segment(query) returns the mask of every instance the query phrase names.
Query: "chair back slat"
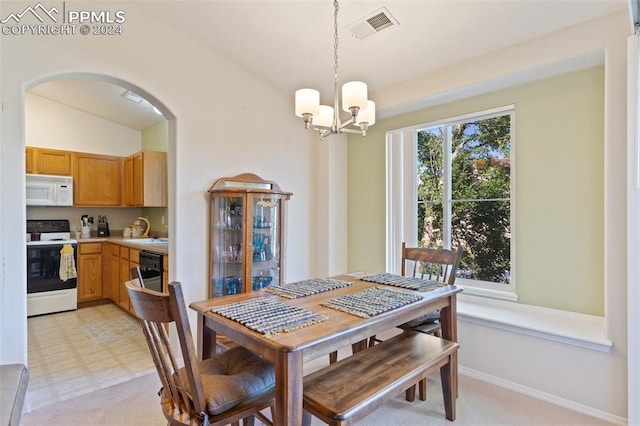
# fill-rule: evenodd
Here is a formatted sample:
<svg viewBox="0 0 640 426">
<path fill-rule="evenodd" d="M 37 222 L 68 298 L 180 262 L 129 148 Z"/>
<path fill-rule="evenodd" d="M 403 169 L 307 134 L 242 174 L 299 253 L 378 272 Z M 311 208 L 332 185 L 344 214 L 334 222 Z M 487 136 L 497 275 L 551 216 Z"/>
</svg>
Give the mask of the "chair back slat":
<svg viewBox="0 0 640 426">
<path fill-rule="evenodd" d="M 178 336 L 182 350 L 183 358 L 191 395 L 196 413 L 205 415 L 207 408 L 206 398 L 200 378 L 201 377 L 197 359 L 197 355 L 186 310 L 186 306 L 180 283 L 176 282 L 170 284 L 168 288 L 170 297 L 170 303 L 178 331 Z"/>
<path fill-rule="evenodd" d="M 404 242 L 402 244 L 402 253 L 401 274 L 406 275 L 408 270 L 405 265 L 409 262 L 413 263 L 412 276 L 419 276 L 424 279 L 434 280 L 440 282 L 444 282 L 453 285 L 455 281 L 457 271 L 462 253 L 462 246 L 456 250 L 438 249 L 418 247 L 407 248 Z"/>
<path fill-rule="evenodd" d="M 140 322 L 157 371 L 162 383 L 165 397 L 170 400 L 171 406 L 177 408 L 180 413 L 187 412 L 192 415 L 206 414 L 206 402 L 200 377 L 200 373 L 196 360 L 194 347 L 183 298 L 180 283 L 173 283 L 169 285 L 170 293 L 162 293 L 142 287 L 139 279 L 134 279 L 125 283 L 134 311 Z M 182 349 L 182 354 L 186 369 L 186 378 L 179 373 L 180 368 L 170 342 L 166 329 L 169 323 L 175 323 Z M 190 345 L 192 349 L 184 351 Z M 183 389 L 189 389 L 189 395 Z"/>
</svg>

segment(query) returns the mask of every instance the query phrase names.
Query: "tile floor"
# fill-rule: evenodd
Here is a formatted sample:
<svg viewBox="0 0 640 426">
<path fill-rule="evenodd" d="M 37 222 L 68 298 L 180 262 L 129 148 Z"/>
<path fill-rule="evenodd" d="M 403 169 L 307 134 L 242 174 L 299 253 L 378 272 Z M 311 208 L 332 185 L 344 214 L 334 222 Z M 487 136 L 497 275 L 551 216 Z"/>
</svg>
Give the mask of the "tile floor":
<svg viewBox="0 0 640 426">
<path fill-rule="evenodd" d="M 108 304 L 65 312 L 28 318 L 28 342 L 29 384 L 25 409 L 32 410 L 111 386 L 155 371 L 142 331 L 138 334 L 134 333 L 124 334 L 109 342 L 97 343 L 86 334 L 87 324 L 99 321 L 123 319 L 139 327 L 136 319 L 114 304 Z"/>
</svg>

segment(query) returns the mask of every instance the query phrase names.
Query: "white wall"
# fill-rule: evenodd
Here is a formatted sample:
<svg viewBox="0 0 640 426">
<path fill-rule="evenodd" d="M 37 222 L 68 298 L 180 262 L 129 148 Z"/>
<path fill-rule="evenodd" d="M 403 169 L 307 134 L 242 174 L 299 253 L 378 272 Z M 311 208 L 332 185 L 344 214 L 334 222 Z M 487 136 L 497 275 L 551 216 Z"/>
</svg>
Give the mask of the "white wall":
<svg viewBox="0 0 640 426">
<path fill-rule="evenodd" d="M 92 73 L 110 76 L 120 83 L 132 85 L 138 92 L 158 105 L 166 116 L 176 117 L 170 122 L 169 173 L 171 248 L 170 278 L 182 281 L 187 302 L 207 298 L 208 265 L 207 258 L 209 205 L 206 191 L 217 178 L 250 172 L 278 182 L 282 188 L 295 194 L 289 202 L 287 279 L 294 280 L 315 275 L 311 254 L 315 243 L 311 218 L 324 219 L 312 214 L 316 200 L 314 155 L 316 138 L 306 131 L 292 112 L 293 95 L 279 92 L 255 76 L 183 34 L 156 20 L 144 10 L 148 3 L 120 2 L 116 8 L 126 10 L 125 34 L 117 36 L 2 36 L 1 82 L 4 107 L 1 139 L 2 157 L 0 161 L 2 250 L 4 257 L 6 286 L 1 289 L 2 311 L 2 347 L 0 362 L 26 362 L 26 286 L 23 230 L 25 221 L 24 192 L 24 91 L 36 84 L 58 75 Z M 91 2 L 74 2 L 73 7 L 94 10 L 114 10 L 114 3 Z M 17 3 L 0 5 L 3 15 Z"/>
<path fill-rule="evenodd" d="M 570 71 L 594 64 L 596 59 L 605 57 L 605 96 L 604 195 L 605 337 L 613 342 L 613 349 L 606 353 L 555 342 L 505 329 L 490 321 L 480 324 L 462 315 L 459 322 L 460 359 L 461 371 L 500 385 L 601 417 L 614 422 L 624 422 L 627 417 L 627 382 L 626 231 L 626 95 L 626 39 L 629 34 L 629 19 L 625 12 L 553 33 L 548 36 L 477 58 L 396 86 L 372 95 L 380 107 L 398 113 L 409 107 L 436 105 L 559 73 Z M 561 236 L 548 244 L 563 244 Z M 349 172 L 354 173 L 350 157 Z M 515 161 L 528 161 L 524 158 Z"/>
<path fill-rule="evenodd" d="M 25 142 L 27 146 L 43 147 L 73 151 L 108 155 L 125 156 L 141 150 L 142 132 L 76 109 L 61 104 L 31 93 L 26 93 L 25 100 Z"/>
</svg>

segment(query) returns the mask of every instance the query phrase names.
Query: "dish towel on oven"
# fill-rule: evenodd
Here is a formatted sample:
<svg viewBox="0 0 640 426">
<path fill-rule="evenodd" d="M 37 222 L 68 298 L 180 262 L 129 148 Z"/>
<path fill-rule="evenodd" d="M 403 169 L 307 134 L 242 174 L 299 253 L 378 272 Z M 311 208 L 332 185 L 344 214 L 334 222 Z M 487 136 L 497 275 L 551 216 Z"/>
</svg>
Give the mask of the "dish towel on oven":
<svg viewBox="0 0 640 426">
<path fill-rule="evenodd" d="M 61 254 L 60 259 L 60 265 L 59 276 L 61 280 L 66 282 L 69 279 L 77 277 L 77 272 L 75 264 L 74 255 L 74 248 L 69 244 L 64 244 L 62 249 L 60 251 Z"/>
</svg>

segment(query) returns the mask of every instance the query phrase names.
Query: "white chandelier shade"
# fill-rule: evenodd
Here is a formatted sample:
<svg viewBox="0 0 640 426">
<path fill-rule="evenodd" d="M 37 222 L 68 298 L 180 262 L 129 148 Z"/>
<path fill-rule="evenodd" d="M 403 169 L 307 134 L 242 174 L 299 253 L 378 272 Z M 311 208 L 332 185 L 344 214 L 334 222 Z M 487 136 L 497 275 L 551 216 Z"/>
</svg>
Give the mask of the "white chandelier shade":
<svg viewBox="0 0 640 426">
<path fill-rule="evenodd" d="M 342 107 L 345 112 L 352 112 L 352 108 L 365 109 L 367 105 L 367 87 L 366 83 L 359 81 L 346 82 L 342 87 Z"/>
<path fill-rule="evenodd" d="M 295 92 L 295 112 L 298 117 L 304 117 L 306 113 L 312 116 L 316 116 L 319 114 L 320 100 L 320 92 L 314 89 L 304 88 L 305 89 L 300 89 Z"/>
<path fill-rule="evenodd" d="M 355 122 L 356 125 L 360 125 L 362 123 L 366 123 L 367 127 L 375 124 L 375 102 L 368 100 L 366 108 L 360 111 Z"/>
<path fill-rule="evenodd" d="M 324 105 L 319 105 L 319 114 L 313 118 L 312 123 L 317 126 L 330 128 L 333 124 L 334 114 L 334 108 L 330 106 Z"/>
</svg>

